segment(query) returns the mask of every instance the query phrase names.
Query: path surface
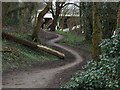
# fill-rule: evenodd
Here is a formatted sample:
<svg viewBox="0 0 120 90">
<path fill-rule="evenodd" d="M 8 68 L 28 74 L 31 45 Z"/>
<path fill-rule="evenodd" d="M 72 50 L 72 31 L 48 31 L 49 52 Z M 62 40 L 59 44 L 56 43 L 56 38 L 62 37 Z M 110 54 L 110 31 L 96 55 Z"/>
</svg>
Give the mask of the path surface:
<svg viewBox="0 0 120 90">
<path fill-rule="evenodd" d="M 63 39 L 63 36 L 59 35 L 58 36 L 58 37 L 48 41 L 47 44 L 57 47 L 66 51 L 67 51 L 73 55 L 74 55 L 75 58 L 74 58 L 73 62 L 66 64 L 66 65 L 55 68 L 47 69 L 43 69 L 43 70 L 40 68 L 32 68 L 31 70 L 25 71 L 14 72 L 5 74 L 3 74 L 3 88 L 52 88 L 52 86 L 49 86 L 52 82 L 54 79 L 56 74 L 60 74 L 59 73 L 71 68 L 72 67 L 73 67 L 78 64 L 82 62 L 82 59 L 80 55 L 73 49 L 69 47 L 55 43 L 56 42 L 57 42 Z M 51 33 L 50 31 L 49 33 Z"/>
</svg>

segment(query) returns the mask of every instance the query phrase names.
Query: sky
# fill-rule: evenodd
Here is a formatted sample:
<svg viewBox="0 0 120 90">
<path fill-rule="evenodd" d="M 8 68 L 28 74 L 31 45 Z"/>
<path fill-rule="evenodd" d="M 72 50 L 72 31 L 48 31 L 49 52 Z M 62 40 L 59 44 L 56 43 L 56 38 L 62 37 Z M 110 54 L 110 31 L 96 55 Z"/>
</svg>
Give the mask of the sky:
<svg viewBox="0 0 120 90">
<path fill-rule="evenodd" d="M 91 2 L 91 1 L 95 1 L 95 2 L 98 1 L 98 2 L 107 1 L 107 2 L 119 2 L 120 0 L 66 0 L 70 2 L 79 2 L 79 1 L 82 1 L 83 2 L 84 1 L 84 2 Z M 19 1 L 19 2 L 42 2 L 43 0 L 0 0 L 0 1 L 2 1 L 2 2 L 18 2 Z M 59 0 L 59 1 L 64 1 L 64 0 Z M 48 0 L 45 1 L 48 1 Z M 54 0 L 54 1 L 56 1 Z M 52 0 L 51 0 L 52 1 Z M 58 0 L 57 0 L 58 1 Z"/>
</svg>

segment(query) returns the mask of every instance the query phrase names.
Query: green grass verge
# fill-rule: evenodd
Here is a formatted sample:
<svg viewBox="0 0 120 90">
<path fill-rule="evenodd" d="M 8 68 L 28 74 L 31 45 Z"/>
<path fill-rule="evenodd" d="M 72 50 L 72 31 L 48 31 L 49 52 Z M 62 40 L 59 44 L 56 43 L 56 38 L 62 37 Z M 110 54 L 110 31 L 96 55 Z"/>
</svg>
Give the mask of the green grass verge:
<svg viewBox="0 0 120 90">
<path fill-rule="evenodd" d="M 85 41 L 85 38 L 83 34 L 77 35 L 74 33 L 69 32 L 65 32 L 57 30 L 56 29 L 56 33 L 60 34 L 64 36 L 64 40 L 59 43 L 61 43 L 73 46 L 82 48 L 86 50 L 91 51 L 92 44 L 88 41 Z"/>
<path fill-rule="evenodd" d="M 5 40 L 4 39 L 2 43 L 3 49 L 4 51 L 4 49 L 7 50 L 11 50 L 10 52 L 8 51 L 3 52 L 2 54 L 2 58 L 3 70 L 14 69 L 28 68 L 31 67 L 32 64 L 40 62 L 45 62 L 59 60 L 58 57 L 54 56 L 44 52 L 40 51 L 33 50 L 33 49 L 23 45 L 19 44 L 16 43 L 11 41 Z M 29 36 L 30 35 L 24 35 L 20 38 L 29 39 L 30 39 Z"/>
</svg>

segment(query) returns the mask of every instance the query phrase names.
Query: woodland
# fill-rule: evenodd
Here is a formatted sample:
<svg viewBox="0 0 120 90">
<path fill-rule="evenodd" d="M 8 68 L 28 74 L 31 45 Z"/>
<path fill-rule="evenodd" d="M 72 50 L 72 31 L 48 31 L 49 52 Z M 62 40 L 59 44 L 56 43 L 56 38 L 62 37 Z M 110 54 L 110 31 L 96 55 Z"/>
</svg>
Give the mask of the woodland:
<svg viewBox="0 0 120 90">
<path fill-rule="evenodd" d="M 44 0 L 41 2 L 2 2 L 2 39 L 0 43 L 2 45 L 2 49 L 0 52 L 2 52 L 2 80 L 3 90 L 6 88 L 51 88 L 51 90 L 57 89 L 66 90 L 120 90 L 120 2 L 108 2 L 108 0 L 104 0 L 101 2 L 85 2 L 82 0 L 79 2 L 73 2 L 66 0 L 62 2 L 56 1 L 52 1 L 45 2 Z"/>
</svg>

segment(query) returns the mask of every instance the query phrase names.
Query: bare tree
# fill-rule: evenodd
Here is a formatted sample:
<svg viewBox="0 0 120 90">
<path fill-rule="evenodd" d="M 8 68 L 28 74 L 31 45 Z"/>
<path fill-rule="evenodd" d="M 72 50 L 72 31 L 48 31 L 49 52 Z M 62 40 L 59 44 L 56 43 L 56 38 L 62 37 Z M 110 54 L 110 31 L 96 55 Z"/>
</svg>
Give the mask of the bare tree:
<svg viewBox="0 0 120 90">
<path fill-rule="evenodd" d="M 37 23 L 33 32 L 32 36 L 32 40 L 38 42 L 39 38 L 38 37 L 39 32 L 40 32 L 44 31 L 41 29 L 41 27 L 43 23 L 43 18 L 45 14 L 49 11 L 51 4 L 51 2 L 47 2 L 47 4 L 45 8 L 40 12 L 38 16 Z"/>
<path fill-rule="evenodd" d="M 69 3 L 70 2 L 66 3 L 66 1 L 63 2 L 55 2 L 55 10 L 54 10 L 54 8 L 52 7 L 53 5 L 51 5 L 51 12 L 54 19 L 53 19 L 53 23 L 52 23 L 50 31 L 55 31 L 55 27 L 56 27 L 59 16 L 60 15 L 63 8 L 68 5 L 72 4 L 71 5 L 75 5 L 76 7 L 79 7 L 80 6 L 74 3 Z M 55 11 L 55 12 L 54 12 Z"/>
<path fill-rule="evenodd" d="M 56 6 L 55 14 L 53 11 L 53 8 L 51 7 L 52 14 L 54 19 L 53 20 L 50 31 L 55 31 L 55 26 L 56 28 L 58 18 L 60 14 L 64 4 L 66 3 L 64 2 L 55 2 Z"/>
</svg>

